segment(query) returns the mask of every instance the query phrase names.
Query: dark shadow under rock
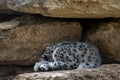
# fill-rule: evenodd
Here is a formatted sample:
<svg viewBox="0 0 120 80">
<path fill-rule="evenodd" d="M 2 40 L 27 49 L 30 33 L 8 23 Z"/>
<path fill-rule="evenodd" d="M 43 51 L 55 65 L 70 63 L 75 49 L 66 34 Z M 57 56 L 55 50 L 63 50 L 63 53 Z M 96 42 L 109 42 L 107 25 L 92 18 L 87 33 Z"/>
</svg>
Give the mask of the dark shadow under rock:
<svg viewBox="0 0 120 80">
<path fill-rule="evenodd" d="M 16 75 L 28 72 L 32 72 L 33 71 L 32 67 L 24 66 L 0 66 L 0 80 L 12 80 Z"/>
</svg>

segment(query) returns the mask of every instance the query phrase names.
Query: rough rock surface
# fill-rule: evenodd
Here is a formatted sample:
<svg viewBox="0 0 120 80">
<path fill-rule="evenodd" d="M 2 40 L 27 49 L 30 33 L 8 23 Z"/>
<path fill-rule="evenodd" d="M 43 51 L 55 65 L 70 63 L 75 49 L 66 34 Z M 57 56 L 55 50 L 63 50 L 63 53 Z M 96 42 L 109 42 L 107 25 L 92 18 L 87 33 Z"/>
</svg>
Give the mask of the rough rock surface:
<svg viewBox="0 0 120 80">
<path fill-rule="evenodd" d="M 93 69 L 85 69 L 81 70 L 83 69 L 79 70 L 81 69 L 77 70 L 79 69 L 73 70 L 61 71 L 45 72 L 41 72 L 29 73 L 21 74 L 17 76 L 16 77 L 14 80 L 120 80 L 120 64 L 113 64 L 109 65 L 104 65 L 99 68 Z"/>
<path fill-rule="evenodd" d="M 85 32 L 86 36 L 86 40 L 90 41 L 98 45 L 99 48 L 102 56 L 103 56 L 103 59 L 105 59 L 110 62 L 113 61 L 111 62 L 117 61 L 115 62 L 120 62 L 120 48 L 119 50 L 120 46 L 120 34 L 119 36 L 120 32 L 120 19 L 112 19 L 106 20 L 108 19 L 104 20 L 103 18 L 103 21 L 98 23 L 95 23 L 93 20 L 93 23 L 88 23 L 91 25 L 87 26 L 92 29 L 89 29 L 87 32 L 86 30 L 87 34 Z"/>
<path fill-rule="evenodd" d="M 9 20 L 11 21 L 6 22 L 8 21 L 1 23 L 0 24 L 0 30 L 6 30 L 17 27 L 19 26 L 20 22 L 16 20 Z"/>
<path fill-rule="evenodd" d="M 37 61 L 40 56 L 40 55 L 43 51 L 43 50 L 47 45 L 55 43 L 61 41 L 65 41 L 69 40 L 74 41 L 79 41 L 80 39 L 81 34 L 82 30 L 80 24 L 77 22 L 72 22 L 68 20 L 59 20 L 48 18 L 46 18 L 40 17 L 36 15 L 37 16 L 24 16 L 19 18 L 13 19 L 19 22 L 19 25 L 16 26 L 7 30 L 0 30 L 0 65 L 7 65 L 11 64 L 22 65 L 28 65 L 33 64 Z M 7 22 L 6 26 L 9 25 Z M 2 22 L 0 25 L 3 24 Z"/>
<path fill-rule="evenodd" d="M 22 12 L 35 13 L 41 14 L 45 16 L 58 17 L 75 18 L 97 18 L 114 17 L 120 17 L 120 0 L 1 0 L 0 3 L 0 5 L 5 7 L 6 8 Z"/>
</svg>

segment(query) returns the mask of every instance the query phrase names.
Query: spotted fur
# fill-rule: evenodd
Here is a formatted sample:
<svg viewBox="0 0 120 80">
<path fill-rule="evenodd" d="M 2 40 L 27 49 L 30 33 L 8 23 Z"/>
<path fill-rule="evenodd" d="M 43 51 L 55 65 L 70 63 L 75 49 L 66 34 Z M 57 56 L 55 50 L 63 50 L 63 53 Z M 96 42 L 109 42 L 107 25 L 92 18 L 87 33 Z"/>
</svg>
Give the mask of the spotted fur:
<svg viewBox="0 0 120 80">
<path fill-rule="evenodd" d="M 36 62 L 34 66 L 34 71 L 44 71 L 59 70 L 67 70 L 79 68 L 80 69 L 87 68 L 91 68 L 98 67 L 101 63 L 101 58 L 99 54 L 99 52 L 96 46 L 90 43 L 86 42 L 76 42 L 67 41 L 63 42 L 57 43 L 55 45 L 47 46 L 44 52 L 41 56 L 39 62 Z"/>
</svg>

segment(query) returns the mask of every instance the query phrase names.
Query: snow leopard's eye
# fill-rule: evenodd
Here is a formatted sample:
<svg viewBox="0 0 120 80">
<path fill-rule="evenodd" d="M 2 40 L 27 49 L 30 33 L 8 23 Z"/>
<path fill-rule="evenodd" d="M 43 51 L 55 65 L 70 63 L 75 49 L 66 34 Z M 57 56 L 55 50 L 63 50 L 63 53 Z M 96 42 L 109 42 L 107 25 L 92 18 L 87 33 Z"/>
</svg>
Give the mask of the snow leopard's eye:
<svg viewBox="0 0 120 80">
<path fill-rule="evenodd" d="M 41 57 L 40 61 L 42 61 L 46 60 L 47 62 L 48 58 L 44 55 L 41 55 Z"/>
</svg>

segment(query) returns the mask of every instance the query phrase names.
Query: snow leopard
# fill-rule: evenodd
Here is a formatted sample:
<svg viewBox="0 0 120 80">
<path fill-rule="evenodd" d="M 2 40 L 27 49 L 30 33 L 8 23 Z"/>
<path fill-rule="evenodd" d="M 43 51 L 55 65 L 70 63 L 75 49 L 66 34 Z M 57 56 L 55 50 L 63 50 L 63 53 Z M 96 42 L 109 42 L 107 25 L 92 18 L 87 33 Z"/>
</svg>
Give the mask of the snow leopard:
<svg viewBox="0 0 120 80">
<path fill-rule="evenodd" d="M 33 69 L 35 70 L 33 71 L 45 71 L 62 70 L 67 70 L 78 69 L 95 68 L 100 66 L 101 64 L 101 57 L 99 53 L 99 51 L 97 47 L 97 46 L 92 43 L 88 42 L 80 42 L 66 41 L 62 41 L 64 42 L 55 43 L 57 44 L 47 46 L 45 49 L 38 62 L 36 62 Z"/>
</svg>

